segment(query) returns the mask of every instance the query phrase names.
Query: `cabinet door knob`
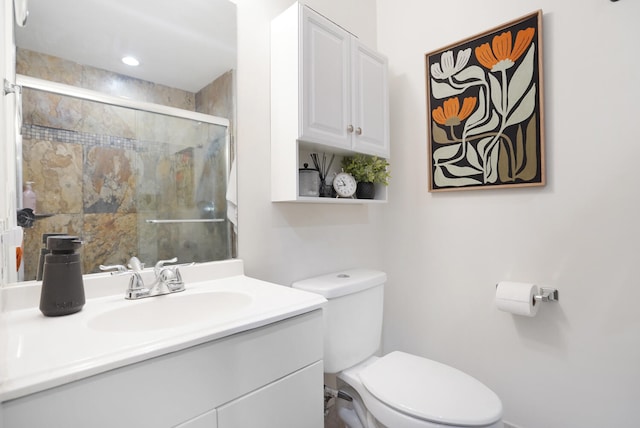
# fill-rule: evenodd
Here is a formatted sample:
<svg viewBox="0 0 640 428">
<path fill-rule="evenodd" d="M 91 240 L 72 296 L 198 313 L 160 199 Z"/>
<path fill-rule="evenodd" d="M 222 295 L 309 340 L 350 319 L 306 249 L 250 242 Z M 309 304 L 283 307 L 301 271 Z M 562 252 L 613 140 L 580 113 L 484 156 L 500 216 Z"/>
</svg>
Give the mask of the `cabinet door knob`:
<svg viewBox="0 0 640 428">
<path fill-rule="evenodd" d="M 348 133 L 352 133 L 354 130 L 354 129 L 353 125 L 348 125 L 347 129 Z"/>
<path fill-rule="evenodd" d="M 357 135 L 361 135 L 362 134 L 362 130 L 359 126 L 357 129 L 356 127 L 356 133 Z"/>
</svg>

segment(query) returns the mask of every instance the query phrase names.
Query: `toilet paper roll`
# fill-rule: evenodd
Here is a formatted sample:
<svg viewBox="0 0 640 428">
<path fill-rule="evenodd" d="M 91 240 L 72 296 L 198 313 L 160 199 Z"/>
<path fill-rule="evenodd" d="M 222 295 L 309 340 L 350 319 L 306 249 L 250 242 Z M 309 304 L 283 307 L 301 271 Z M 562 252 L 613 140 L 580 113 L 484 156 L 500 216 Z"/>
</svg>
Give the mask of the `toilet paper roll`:
<svg viewBox="0 0 640 428">
<path fill-rule="evenodd" d="M 495 297 L 496 305 L 500 310 L 518 315 L 531 317 L 535 316 L 538 310 L 539 303 L 535 299 L 535 295 L 539 294 L 539 289 L 535 284 L 507 281 L 503 281 L 498 283 Z"/>
</svg>

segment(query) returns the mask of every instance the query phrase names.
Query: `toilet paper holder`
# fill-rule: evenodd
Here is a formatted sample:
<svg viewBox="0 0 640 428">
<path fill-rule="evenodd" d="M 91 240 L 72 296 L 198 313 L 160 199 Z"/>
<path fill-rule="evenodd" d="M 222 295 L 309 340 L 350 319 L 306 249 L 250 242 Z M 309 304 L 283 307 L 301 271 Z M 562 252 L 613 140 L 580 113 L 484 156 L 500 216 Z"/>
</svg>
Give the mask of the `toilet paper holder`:
<svg viewBox="0 0 640 428">
<path fill-rule="evenodd" d="M 540 294 L 534 295 L 533 297 L 536 302 L 546 302 L 559 301 L 559 293 L 557 289 L 546 287 L 540 287 L 539 290 Z M 496 284 L 496 288 L 499 286 Z"/>
<path fill-rule="evenodd" d="M 551 288 L 541 287 L 539 290 L 540 294 L 534 296 L 534 299 L 539 302 L 544 302 L 559 301 L 559 294 L 557 289 Z"/>
</svg>

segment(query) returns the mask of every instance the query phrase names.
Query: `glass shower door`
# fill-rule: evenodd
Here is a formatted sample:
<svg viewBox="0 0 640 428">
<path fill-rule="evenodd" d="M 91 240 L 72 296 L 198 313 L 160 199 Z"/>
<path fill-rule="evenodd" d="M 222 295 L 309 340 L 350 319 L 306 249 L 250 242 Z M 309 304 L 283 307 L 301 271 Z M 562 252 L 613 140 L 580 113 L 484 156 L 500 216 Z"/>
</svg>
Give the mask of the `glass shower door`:
<svg viewBox="0 0 640 428">
<path fill-rule="evenodd" d="M 155 112 L 24 87 L 22 139 L 22 182 L 31 181 L 37 196 L 36 220 L 31 228 L 25 229 L 24 250 L 24 280 L 36 279 L 38 262 L 43 236 L 50 233 L 62 233 L 80 236 L 84 242 L 82 250 L 83 273 L 99 272 L 99 265 L 126 264 L 130 257 L 136 256 L 147 266 L 153 266 L 158 261 L 177 257 L 179 263 L 200 262 L 233 258 L 234 228 L 227 216 L 227 192 L 230 169 L 230 140 L 228 128 L 220 118 L 172 108 L 173 115 Z"/>
<path fill-rule="evenodd" d="M 137 112 L 137 130 L 142 139 L 148 141 L 145 152 L 140 154 L 141 163 L 140 182 L 137 187 L 138 235 L 139 258 L 148 264 L 177 257 L 179 262 L 200 262 L 232 258 L 231 247 L 231 225 L 227 217 L 227 186 L 229 178 L 229 136 L 227 127 L 174 117 L 167 118 L 154 113 Z"/>
</svg>

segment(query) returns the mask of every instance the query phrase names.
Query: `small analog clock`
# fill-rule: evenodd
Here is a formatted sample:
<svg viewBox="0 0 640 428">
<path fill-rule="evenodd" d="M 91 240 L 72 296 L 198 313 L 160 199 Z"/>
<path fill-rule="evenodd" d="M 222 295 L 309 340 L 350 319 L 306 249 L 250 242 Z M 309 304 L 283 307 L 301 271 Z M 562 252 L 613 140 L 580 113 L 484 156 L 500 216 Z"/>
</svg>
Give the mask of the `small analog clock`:
<svg viewBox="0 0 640 428">
<path fill-rule="evenodd" d="M 352 175 L 344 172 L 341 172 L 336 175 L 333 181 L 333 186 L 338 196 L 338 197 L 349 198 L 355 194 L 357 185 L 356 181 Z"/>
</svg>

